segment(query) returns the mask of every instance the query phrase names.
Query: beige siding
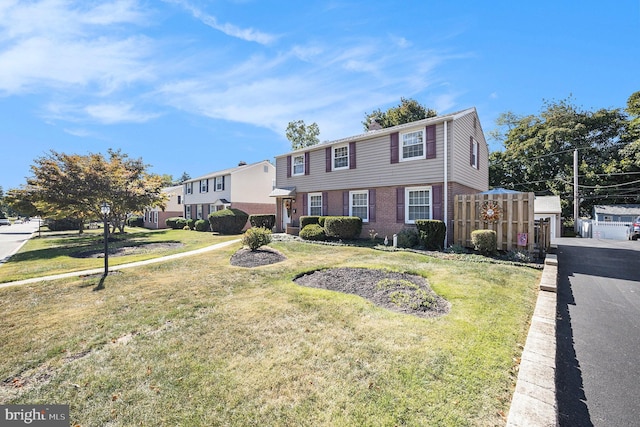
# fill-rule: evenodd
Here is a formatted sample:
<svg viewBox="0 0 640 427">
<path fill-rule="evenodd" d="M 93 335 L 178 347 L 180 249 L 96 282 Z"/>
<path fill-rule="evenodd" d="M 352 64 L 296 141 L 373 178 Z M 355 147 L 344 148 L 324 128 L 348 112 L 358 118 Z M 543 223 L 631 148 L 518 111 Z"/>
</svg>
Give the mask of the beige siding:
<svg viewBox="0 0 640 427">
<path fill-rule="evenodd" d="M 295 186 L 297 192 L 317 191 L 320 187 L 325 191 L 344 189 L 372 188 L 382 186 L 411 185 L 427 182 L 442 181 L 444 172 L 444 164 L 443 160 L 444 150 L 443 140 L 444 136 L 444 127 L 442 123 L 436 125 L 436 159 L 405 160 L 391 165 L 390 158 L 390 135 L 384 135 L 374 138 L 361 140 L 356 142 L 356 169 L 349 169 L 326 172 L 325 145 L 318 146 L 310 152 L 310 175 L 286 177 L 287 169 L 287 156 L 276 158 L 277 182 L 277 187 Z M 406 131 L 419 130 L 421 127 L 407 129 Z"/>
<path fill-rule="evenodd" d="M 273 210 L 275 213 L 275 199 L 268 196 L 272 192 L 275 175 L 275 169 L 273 165 L 268 162 L 263 162 L 257 164 L 236 169 L 232 174 L 229 181 L 230 194 L 228 199 L 234 203 L 242 203 L 265 204 L 273 205 Z M 225 182 L 225 189 L 227 188 Z"/>
<path fill-rule="evenodd" d="M 449 180 L 482 191 L 488 190 L 488 147 L 479 121 L 475 113 L 469 113 L 455 120 L 449 130 L 453 135 L 452 160 L 453 167 L 450 168 Z M 470 136 L 473 136 L 479 145 L 479 170 L 470 165 Z"/>
</svg>

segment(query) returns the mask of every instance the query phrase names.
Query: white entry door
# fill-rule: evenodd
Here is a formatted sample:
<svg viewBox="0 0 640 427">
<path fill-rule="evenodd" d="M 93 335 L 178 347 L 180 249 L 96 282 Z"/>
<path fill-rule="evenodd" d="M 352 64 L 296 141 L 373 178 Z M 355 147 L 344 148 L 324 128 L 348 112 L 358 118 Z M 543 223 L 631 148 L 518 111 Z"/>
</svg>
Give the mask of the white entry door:
<svg viewBox="0 0 640 427">
<path fill-rule="evenodd" d="M 287 224 L 289 224 L 291 220 L 289 213 L 289 212 L 286 207 L 286 199 L 282 199 L 281 203 L 282 211 L 282 222 L 281 227 L 282 225 L 282 230 L 286 232 L 286 228 Z"/>
</svg>

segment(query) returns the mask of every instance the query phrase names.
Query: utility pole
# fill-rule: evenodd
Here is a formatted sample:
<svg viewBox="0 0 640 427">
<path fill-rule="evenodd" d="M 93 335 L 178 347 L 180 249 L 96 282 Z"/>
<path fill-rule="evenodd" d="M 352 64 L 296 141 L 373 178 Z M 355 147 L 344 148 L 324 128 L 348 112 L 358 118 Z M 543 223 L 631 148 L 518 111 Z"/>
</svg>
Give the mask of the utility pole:
<svg viewBox="0 0 640 427">
<path fill-rule="evenodd" d="M 573 156 L 574 181 L 573 185 L 574 187 L 574 231 L 578 234 L 578 225 L 579 207 L 578 184 L 578 150 L 575 148 Z"/>
</svg>

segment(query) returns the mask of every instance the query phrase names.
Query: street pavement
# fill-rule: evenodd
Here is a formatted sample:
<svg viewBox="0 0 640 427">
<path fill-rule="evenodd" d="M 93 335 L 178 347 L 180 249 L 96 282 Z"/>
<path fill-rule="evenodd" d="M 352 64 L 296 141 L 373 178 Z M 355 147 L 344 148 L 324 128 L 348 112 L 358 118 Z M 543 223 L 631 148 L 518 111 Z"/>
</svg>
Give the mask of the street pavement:
<svg viewBox="0 0 640 427">
<path fill-rule="evenodd" d="M 640 426 L 640 319 L 640 241 L 621 241 L 573 238 L 557 239 L 558 253 L 558 301 L 556 379 L 559 426 L 596 426 L 617 427 Z"/>
<path fill-rule="evenodd" d="M 22 246 L 30 238 L 32 234 L 38 230 L 39 221 L 36 218 L 26 223 L 0 226 L 0 265 L 4 262 Z"/>
</svg>

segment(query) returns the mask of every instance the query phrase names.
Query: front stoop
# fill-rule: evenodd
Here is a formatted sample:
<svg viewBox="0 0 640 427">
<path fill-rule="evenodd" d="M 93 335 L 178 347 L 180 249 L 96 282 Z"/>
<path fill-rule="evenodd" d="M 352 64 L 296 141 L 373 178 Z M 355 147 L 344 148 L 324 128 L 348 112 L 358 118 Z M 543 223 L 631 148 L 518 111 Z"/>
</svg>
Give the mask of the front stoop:
<svg viewBox="0 0 640 427">
<path fill-rule="evenodd" d="M 540 283 L 540 290 L 524 349 L 522 354 L 518 377 L 507 421 L 507 427 L 557 427 L 558 423 L 555 381 L 556 335 L 557 275 L 557 259 L 555 255 L 549 254 L 545 260 L 545 264 Z"/>
</svg>

